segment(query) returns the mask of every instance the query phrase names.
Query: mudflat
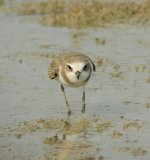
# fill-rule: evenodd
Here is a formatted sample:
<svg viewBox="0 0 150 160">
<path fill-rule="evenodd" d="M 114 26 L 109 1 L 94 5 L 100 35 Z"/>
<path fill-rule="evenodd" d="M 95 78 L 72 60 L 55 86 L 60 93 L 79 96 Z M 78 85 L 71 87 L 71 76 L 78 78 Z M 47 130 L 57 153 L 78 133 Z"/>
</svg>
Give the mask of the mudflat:
<svg viewBox="0 0 150 160">
<path fill-rule="evenodd" d="M 88 1 L 88 3 L 79 2 L 69 1 L 57 1 L 52 2 L 48 1 L 43 2 L 39 1 L 25 2 L 27 1 L 0 1 L 0 160 L 21 160 L 38 160 L 36 159 L 47 160 L 123 160 L 129 159 L 134 160 L 141 159 L 146 160 L 150 160 L 150 147 L 149 143 L 150 123 L 149 113 L 150 103 L 150 43 L 149 10 L 146 9 L 150 3 L 149 1 L 129 2 L 121 1 L 117 3 L 110 1 L 108 3 L 101 1 Z M 72 112 L 72 116 L 68 118 L 63 97 L 57 82 L 51 81 L 48 77 L 48 66 L 53 57 L 63 52 L 73 52 L 75 51 L 89 55 L 96 65 L 97 69 L 86 88 L 86 98 L 87 106 L 85 115 L 81 113 L 81 97 L 82 93 L 80 89 L 73 89 L 67 88 L 66 91 Z M 95 21 L 94 18 L 102 18 L 102 15 L 96 17 L 96 13 L 106 15 L 112 14 L 112 22 L 109 16 L 103 19 Z M 54 16 L 58 18 L 57 23 L 53 23 Z M 87 7 L 91 6 L 91 10 L 87 14 Z M 81 15 L 80 21 L 75 17 Z M 122 7 L 119 11 L 117 6 Z M 102 12 L 99 9 L 101 4 Z M 123 17 L 120 17 L 120 12 Z M 118 18 L 113 16 L 117 16 L 118 12 Z M 121 6 L 122 2 L 124 6 Z M 64 20 L 62 24 L 61 20 Z M 65 18 L 62 17 L 69 16 Z"/>
</svg>

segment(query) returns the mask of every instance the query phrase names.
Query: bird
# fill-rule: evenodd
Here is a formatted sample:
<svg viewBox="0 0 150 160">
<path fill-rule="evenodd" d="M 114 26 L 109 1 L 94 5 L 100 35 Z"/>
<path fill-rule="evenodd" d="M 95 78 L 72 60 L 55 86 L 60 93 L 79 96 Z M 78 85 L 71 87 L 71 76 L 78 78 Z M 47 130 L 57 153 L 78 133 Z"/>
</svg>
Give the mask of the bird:
<svg viewBox="0 0 150 160">
<path fill-rule="evenodd" d="M 78 53 L 62 53 L 55 57 L 54 57 L 48 68 L 48 75 L 51 80 L 55 80 L 59 82 L 61 90 L 64 96 L 64 97 L 68 112 L 68 115 L 71 115 L 71 110 L 66 95 L 64 86 L 66 86 L 74 88 L 81 87 L 83 88 L 82 103 L 82 108 L 81 112 L 84 113 L 85 111 L 86 106 L 85 99 L 85 86 L 89 80 L 91 76 L 92 72 L 94 72 L 96 71 L 96 67 L 92 60 L 91 61 L 90 57 L 84 54 Z"/>
</svg>

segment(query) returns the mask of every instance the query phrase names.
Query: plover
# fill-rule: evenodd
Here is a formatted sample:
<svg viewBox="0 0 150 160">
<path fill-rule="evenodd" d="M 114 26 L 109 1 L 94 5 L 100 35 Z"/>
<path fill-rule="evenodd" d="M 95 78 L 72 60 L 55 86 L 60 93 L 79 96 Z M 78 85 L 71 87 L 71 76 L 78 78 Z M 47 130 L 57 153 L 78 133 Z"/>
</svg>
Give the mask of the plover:
<svg viewBox="0 0 150 160">
<path fill-rule="evenodd" d="M 86 55 L 77 53 L 72 54 L 64 53 L 66 54 L 61 54 L 53 59 L 48 69 L 48 74 L 50 79 L 54 79 L 58 81 L 60 84 L 61 90 L 63 93 L 68 111 L 68 115 L 71 115 L 71 110 L 69 106 L 67 98 L 65 93 L 64 86 L 75 87 L 73 88 L 79 87 L 83 87 L 82 106 L 82 110 L 80 111 L 84 114 L 86 105 L 85 100 L 85 86 L 91 76 L 91 73 L 96 70 L 96 68 L 94 64 L 90 58 Z"/>
</svg>

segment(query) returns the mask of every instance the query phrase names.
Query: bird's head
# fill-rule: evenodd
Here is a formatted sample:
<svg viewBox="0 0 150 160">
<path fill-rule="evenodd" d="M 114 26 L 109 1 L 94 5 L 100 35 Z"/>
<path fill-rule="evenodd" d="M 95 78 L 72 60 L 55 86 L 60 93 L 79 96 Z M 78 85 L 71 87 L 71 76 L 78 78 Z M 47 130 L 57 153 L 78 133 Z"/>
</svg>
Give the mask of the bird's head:
<svg viewBox="0 0 150 160">
<path fill-rule="evenodd" d="M 92 68 L 90 63 L 89 62 L 83 63 L 85 62 L 76 62 L 72 63 L 67 63 L 65 66 L 65 72 L 67 77 L 71 83 L 79 85 L 77 84 L 81 84 L 87 81 L 89 78 L 91 74 Z"/>
</svg>

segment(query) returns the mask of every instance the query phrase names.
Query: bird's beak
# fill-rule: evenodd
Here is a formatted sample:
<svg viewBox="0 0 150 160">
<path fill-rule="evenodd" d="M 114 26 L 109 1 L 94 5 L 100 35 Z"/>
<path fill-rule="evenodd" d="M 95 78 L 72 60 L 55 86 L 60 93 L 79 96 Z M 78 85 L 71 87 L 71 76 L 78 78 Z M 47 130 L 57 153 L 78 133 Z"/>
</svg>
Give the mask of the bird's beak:
<svg viewBox="0 0 150 160">
<path fill-rule="evenodd" d="M 81 72 L 78 71 L 75 73 L 78 80 L 79 80 Z"/>
</svg>

